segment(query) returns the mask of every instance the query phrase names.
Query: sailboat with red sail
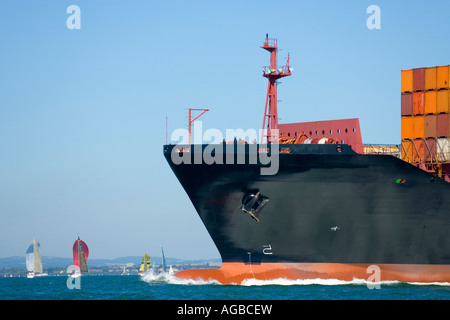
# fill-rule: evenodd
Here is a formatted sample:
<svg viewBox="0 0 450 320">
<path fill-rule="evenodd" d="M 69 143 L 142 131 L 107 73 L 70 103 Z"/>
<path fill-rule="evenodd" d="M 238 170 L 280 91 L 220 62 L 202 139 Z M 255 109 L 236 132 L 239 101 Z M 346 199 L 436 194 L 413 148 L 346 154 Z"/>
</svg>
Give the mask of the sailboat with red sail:
<svg viewBox="0 0 450 320">
<path fill-rule="evenodd" d="M 73 248 L 73 264 L 75 268 L 75 272 L 72 276 L 72 277 L 76 277 L 81 275 L 84 272 L 88 272 L 87 261 L 89 255 L 89 251 L 88 247 L 84 241 L 80 239 L 79 235 L 78 238 L 74 243 Z"/>
</svg>

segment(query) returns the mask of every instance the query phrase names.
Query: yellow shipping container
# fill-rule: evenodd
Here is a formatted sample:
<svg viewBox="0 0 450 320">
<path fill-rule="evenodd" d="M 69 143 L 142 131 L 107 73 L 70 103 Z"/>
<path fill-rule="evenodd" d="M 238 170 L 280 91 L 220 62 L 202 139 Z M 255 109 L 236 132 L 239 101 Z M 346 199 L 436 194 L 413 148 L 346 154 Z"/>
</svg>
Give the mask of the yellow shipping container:
<svg viewBox="0 0 450 320">
<path fill-rule="evenodd" d="M 401 91 L 402 93 L 407 92 L 412 92 L 413 90 L 413 70 L 411 69 L 409 70 L 401 70 Z"/>
<path fill-rule="evenodd" d="M 437 91 L 436 110 L 437 113 L 449 113 L 449 90 L 439 90 L 441 91 Z"/>
<path fill-rule="evenodd" d="M 415 139 L 420 138 L 424 138 L 425 132 L 425 117 L 423 116 L 417 116 L 413 117 L 413 122 L 412 126 L 413 132 L 413 138 Z"/>
<path fill-rule="evenodd" d="M 425 114 L 435 114 L 437 111 L 436 105 L 437 99 L 437 92 L 435 91 L 426 91 L 425 94 Z"/>
<path fill-rule="evenodd" d="M 436 67 L 425 68 L 425 90 L 436 90 Z"/>
<path fill-rule="evenodd" d="M 401 120 L 401 139 L 404 140 L 414 139 L 413 128 L 413 121 L 414 117 L 402 117 Z"/>
<path fill-rule="evenodd" d="M 437 89 L 449 88 L 449 66 L 439 66 L 438 65 L 436 75 L 437 73 L 436 81 L 436 85 Z"/>
</svg>

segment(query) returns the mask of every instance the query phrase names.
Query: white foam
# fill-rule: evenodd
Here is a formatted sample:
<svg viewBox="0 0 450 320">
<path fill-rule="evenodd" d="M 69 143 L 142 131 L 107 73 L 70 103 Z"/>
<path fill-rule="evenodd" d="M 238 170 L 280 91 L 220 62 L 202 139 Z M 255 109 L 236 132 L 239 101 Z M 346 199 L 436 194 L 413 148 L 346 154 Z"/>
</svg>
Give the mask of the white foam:
<svg viewBox="0 0 450 320">
<path fill-rule="evenodd" d="M 165 283 L 169 284 L 188 285 L 200 285 L 217 284 L 221 284 L 215 280 L 205 281 L 201 279 L 181 279 L 172 274 L 166 273 L 154 273 L 153 270 L 149 270 L 140 278 L 147 283 Z"/>
<path fill-rule="evenodd" d="M 450 286 L 450 283 L 448 282 L 432 282 L 428 283 L 414 282 L 409 282 L 407 283 L 411 285 L 427 286 L 431 285 L 434 286 Z"/>
<path fill-rule="evenodd" d="M 385 285 L 394 285 L 404 283 L 399 281 L 383 281 L 375 283 L 364 279 L 359 279 L 355 278 L 351 281 L 347 281 L 335 279 L 322 279 L 318 278 L 314 279 L 299 279 L 293 280 L 282 278 L 267 280 L 260 280 L 252 278 L 243 280 L 240 284 L 236 283 L 232 285 L 253 286 L 258 286 L 275 285 L 284 286 L 307 285 L 340 286 L 338 285 L 360 285 L 364 286 Z M 159 283 L 182 285 L 221 285 L 221 283 L 215 280 L 210 280 L 206 281 L 201 279 L 181 279 L 172 274 L 166 273 L 154 273 L 153 270 L 149 270 L 140 278 L 145 282 L 154 284 Z M 409 285 L 428 286 L 450 286 L 450 282 L 432 282 L 428 283 L 412 282 L 408 282 Z"/>
<path fill-rule="evenodd" d="M 291 280 L 283 278 L 277 278 L 279 279 L 267 280 L 247 279 L 242 282 L 241 285 L 248 286 L 253 286 L 276 285 L 290 286 L 293 285 L 322 285 L 326 286 L 347 285 L 367 285 L 368 281 L 361 279 L 354 279 L 351 281 L 347 281 L 335 279 L 322 279 L 318 278 L 314 279 L 301 279 Z M 374 285 L 376 283 L 370 282 L 371 285 Z"/>
<path fill-rule="evenodd" d="M 321 285 L 325 286 L 348 285 L 361 285 L 365 286 L 386 285 L 395 285 L 403 283 L 399 281 L 384 281 L 376 282 L 368 281 L 364 279 L 359 279 L 355 278 L 351 281 L 347 281 L 335 279 L 322 279 L 318 278 L 314 279 L 301 279 L 291 280 L 283 278 L 277 278 L 279 279 L 268 280 L 246 279 L 240 285 L 247 286 L 253 286 L 276 285 L 286 286 L 299 285 Z M 450 282 L 431 282 L 427 283 L 411 282 L 406 283 L 410 285 L 433 286 L 450 286 Z"/>
</svg>

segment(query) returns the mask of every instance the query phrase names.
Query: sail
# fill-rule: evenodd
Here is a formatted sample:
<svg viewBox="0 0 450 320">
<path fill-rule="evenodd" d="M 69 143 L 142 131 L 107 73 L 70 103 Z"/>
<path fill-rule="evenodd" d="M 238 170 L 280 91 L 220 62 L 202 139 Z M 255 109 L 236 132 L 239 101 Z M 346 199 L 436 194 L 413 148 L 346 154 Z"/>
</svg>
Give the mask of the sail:
<svg viewBox="0 0 450 320">
<path fill-rule="evenodd" d="M 32 272 L 34 271 L 34 243 L 31 243 L 28 248 L 26 252 L 26 265 L 27 271 Z"/>
<path fill-rule="evenodd" d="M 39 243 L 37 241 L 35 237 L 33 242 L 34 250 L 34 272 L 37 273 L 42 273 L 43 271 L 42 264 L 39 247 Z"/>
<path fill-rule="evenodd" d="M 73 264 L 74 266 L 78 266 L 82 272 L 87 272 L 88 270 L 87 265 L 87 261 L 89 253 L 89 250 L 85 242 L 83 241 L 78 237 L 73 246 Z"/>
<path fill-rule="evenodd" d="M 87 260 L 85 252 L 83 248 L 83 245 L 81 244 L 82 240 L 78 240 L 79 244 L 78 248 L 79 266 L 81 272 L 87 272 L 88 270 L 86 260 Z M 84 246 L 87 248 L 86 244 L 84 242 Z"/>
<path fill-rule="evenodd" d="M 141 265 L 139 270 L 144 272 L 147 271 L 150 266 L 150 261 L 151 261 L 150 257 L 147 253 L 143 256 L 142 260 Z"/>
<path fill-rule="evenodd" d="M 32 242 L 27 249 L 26 254 L 26 267 L 28 272 L 42 273 L 43 271 L 41 258 L 39 250 L 40 245 L 37 241 L 35 237 Z"/>
<path fill-rule="evenodd" d="M 166 263 L 164 254 L 163 247 L 161 247 L 162 255 L 162 266 L 163 272 L 166 272 Z"/>
</svg>

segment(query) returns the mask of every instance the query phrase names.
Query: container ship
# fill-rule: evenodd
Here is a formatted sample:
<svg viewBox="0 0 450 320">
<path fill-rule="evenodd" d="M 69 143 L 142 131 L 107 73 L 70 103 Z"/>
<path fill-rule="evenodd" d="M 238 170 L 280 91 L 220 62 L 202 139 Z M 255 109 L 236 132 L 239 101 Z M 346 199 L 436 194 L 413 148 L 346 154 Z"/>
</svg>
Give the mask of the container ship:
<svg viewBox="0 0 450 320">
<path fill-rule="evenodd" d="M 293 74 L 288 59 L 286 65 L 277 66 L 277 40 L 266 37 L 262 47 L 270 53 L 270 66 L 264 68 L 263 75 L 268 79 L 268 83 L 261 144 L 232 141 L 218 145 L 193 144 L 179 145 L 164 145 L 163 150 L 165 158 L 187 194 L 221 255 L 222 265 L 220 269 L 197 269 L 181 271 L 175 276 L 187 279 L 215 280 L 224 284 L 240 284 L 246 279 L 337 279 L 346 281 L 369 278 L 376 268 L 380 281 L 425 282 L 450 282 L 450 234 L 449 71 L 449 66 L 401 70 L 401 145 L 363 145 L 358 119 L 354 119 L 278 124 L 277 107 L 277 80 Z M 277 160 L 275 173 L 263 174 L 263 170 L 271 169 L 267 159 Z M 218 161 L 207 160 L 205 154 L 212 156 Z"/>
</svg>

